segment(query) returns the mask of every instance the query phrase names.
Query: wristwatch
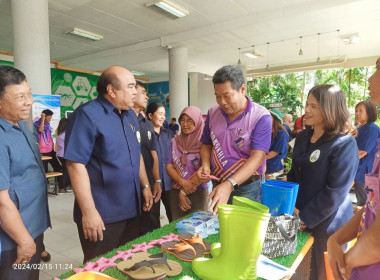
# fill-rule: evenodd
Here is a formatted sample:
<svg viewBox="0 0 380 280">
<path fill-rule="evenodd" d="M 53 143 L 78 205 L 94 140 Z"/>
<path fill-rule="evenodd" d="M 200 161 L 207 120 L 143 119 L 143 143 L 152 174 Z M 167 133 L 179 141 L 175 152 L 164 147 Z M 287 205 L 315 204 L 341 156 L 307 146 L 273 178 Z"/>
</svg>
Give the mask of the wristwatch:
<svg viewBox="0 0 380 280">
<path fill-rule="evenodd" d="M 182 193 L 180 194 L 183 194 L 184 196 L 188 196 L 187 195 L 183 190 L 182 188 L 178 190 Z"/>
<path fill-rule="evenodd" d="M 150 188 L 150 186 L 151 185 L 147 184 L 142 186 L 141 187 L 142 190 L 146 188 Z"/>
<path fill-rule="evenodd" d="M 239 187 L 238 183 L 232 178 L 231 177 L 226 180 L 229 181 L 232 185 L 234 191 L 237 191 Z"/>
<path fill-rule="evenodd" d="M 161 179 L 157 179 L 156 181 L 155 179 L 155 183 L 161 183 L 163 181 Z"/>
</svg>

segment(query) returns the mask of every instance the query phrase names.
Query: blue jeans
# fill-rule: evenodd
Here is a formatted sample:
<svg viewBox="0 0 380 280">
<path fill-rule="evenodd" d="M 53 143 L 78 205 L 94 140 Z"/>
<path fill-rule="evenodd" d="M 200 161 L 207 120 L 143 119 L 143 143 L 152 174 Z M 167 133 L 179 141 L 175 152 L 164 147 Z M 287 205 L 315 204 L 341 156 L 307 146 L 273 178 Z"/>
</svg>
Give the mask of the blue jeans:
<svg viewBox="0 0 380 280">
<path fill-rule="evenodd" d="M 228 204 L 232 204 L 232 200 L 233 196 L 239 196 L 244 197 L 250 199 L 259 203 L 262 203 L 262 184 L 264 181 L 264 179 L 260 179 L 252 183 L 242 186 L 239 187 L 238 190 L 232 192 L 228 201 Z"/>
</svg>

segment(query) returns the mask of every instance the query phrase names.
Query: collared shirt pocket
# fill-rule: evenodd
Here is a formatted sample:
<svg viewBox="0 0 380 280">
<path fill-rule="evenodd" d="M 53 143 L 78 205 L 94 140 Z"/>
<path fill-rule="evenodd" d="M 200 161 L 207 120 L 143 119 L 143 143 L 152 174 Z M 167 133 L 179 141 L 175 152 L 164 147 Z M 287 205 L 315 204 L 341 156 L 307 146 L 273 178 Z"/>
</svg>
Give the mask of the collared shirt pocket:
<svg viewBox="0 0 380 280">
<path fill-rule="evenodd" d="M 250 145 L 250 133 L 246 130 L 243 128 L 234 128 L 231 132 L 230 130 L 231 136 L 231 140 L 232 140 L 231 144 L 234 149 L 239 152 L 250 153 L 251 150 Z"/>
</svg>

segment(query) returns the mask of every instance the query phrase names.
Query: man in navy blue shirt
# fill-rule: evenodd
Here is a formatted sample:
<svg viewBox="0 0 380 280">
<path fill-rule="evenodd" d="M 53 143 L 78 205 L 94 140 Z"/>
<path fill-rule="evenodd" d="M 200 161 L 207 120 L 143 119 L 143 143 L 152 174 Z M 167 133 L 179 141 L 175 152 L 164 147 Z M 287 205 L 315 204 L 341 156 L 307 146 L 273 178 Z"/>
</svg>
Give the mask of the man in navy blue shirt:
<svg viewBox="0 0 380 280">
<path fill-rule="evenodd" d="M 170 125 L 169 123 L 169 129 L 171 129 L 172 130 L 174 135 L 177 135 L 179 130 L 179 126 L 176 122 L 176 118 L 172 118 L 171 123 Z"/>
<path fill-rule="evenodd" d="M 100 77 L 97 84 L 98 98 L 77 108 L 68 120 L 65 143 L 65 153 L 64 157 L 67 161 L 67 165 L 76 199 L 74 206 L 74 220 L 77 224 L 79 236 L 84 256 L 84 263 L 89 260 L 116 248 L 138 237 L 138 218 L 140 214 L 142 195 L 145 199 L 143 210 L 148 211 L 152 206 L 152 195 L 144 164 L 140 152 L 140 145 L 141 137 L 135 112 L 132 109 L 136 95 L 136 82 L 131 72 L 121 66 L 111 66 L 104 71 Z"/>
<path fill-rule="evenodd" d="M 161 184 L 161 179 L 159 175 L 159 166 L 158 157 L 156 149 L 154 127 L 152 123 L 142 114 L 147 105 L 149 98 L 146 91 L 145 86 L 142 82 L 136 80 L 136 89 L 137 93 L 133 108 L 137 116 L 139 123 L 141 138 L 141 154 L 143 158 L 146 171 L 153 195 L 154 203 L 150 211 L 143 211 L 140 220 L 140 235 L 143 235 L 151 231 L 160 227 L 160 200 L 162 191 Z"/>
<path fill-rule="evenodd" d="M 48 207 L 46 179 L 37 140 L 34 134 L 28 129 L 26 121 L 29 117 L 33 101 L 32 93 L 25 76 L 21 71 L 10 66 L 0 66 L 0 190 L 0 233 L 1 249 L 0 280 L 17 279 L 39 280 L 39 266 L 43 244 L 43 234 L 46 229 L 51 226 Z M 12 268 L 13 263 L 16 267 Z"/>
</svg>

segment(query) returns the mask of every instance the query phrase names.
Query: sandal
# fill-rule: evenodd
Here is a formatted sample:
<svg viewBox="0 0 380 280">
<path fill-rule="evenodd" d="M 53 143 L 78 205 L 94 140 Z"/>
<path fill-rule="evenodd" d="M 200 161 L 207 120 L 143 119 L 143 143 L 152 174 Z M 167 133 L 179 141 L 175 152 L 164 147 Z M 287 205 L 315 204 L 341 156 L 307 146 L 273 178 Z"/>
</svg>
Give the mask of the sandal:
<svg viewBox="0 0 380 280">
<path fill-rule="evenodd" d="M 166 252 L 173 255 L 179 259 L 183 261 L 185 261 L 190 262 L 196 258 L 204 256 L 203 255 L 204 249 L 200 250 L 202 251 L 197 251 L 193 246 L 187 243 L 166 242 L 161 245 L 161 249 Z"/>
<path fill-rule="evenodd" d="M 179 275 L 182 271 L 182 266 L 178 263 L 172 260 L 168 260 L 166 255 L 164 253 L 160 253 L 153 255 L 143 252 L 134 254 L 131 259 L 118 263 L 117 268 L 126 275 L 130 278 L 134 280 L 152 280 L 160 277 L 165 275 L 168 276 L 175 276 Z"/>
<path fill-rule="evenodd" d="M 197 235 L 193 236 L 192 234 L 186 233 L 182 233 L 179 235 L 179 239 L 183 242 L 187 243 L 192 246 L 193 246 L 196 251 L 202 251 L 203 249 L 203 254 L 210 254 L 210 248 L 211 244 L 208 242 L 203 241 L 203 239 L 201 235 Z"/>
</svg>

